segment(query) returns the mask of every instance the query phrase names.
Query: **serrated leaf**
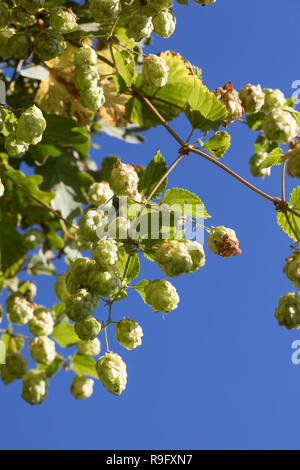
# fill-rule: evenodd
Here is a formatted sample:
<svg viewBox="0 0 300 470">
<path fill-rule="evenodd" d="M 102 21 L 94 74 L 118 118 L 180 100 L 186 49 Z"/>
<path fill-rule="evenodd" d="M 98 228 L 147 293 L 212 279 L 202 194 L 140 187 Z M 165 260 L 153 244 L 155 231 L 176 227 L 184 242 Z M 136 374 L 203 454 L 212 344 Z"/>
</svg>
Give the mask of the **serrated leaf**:
<svg viewBox="0 0 300 470">
<path fill-rule="evenodd" d="M 207 218 L 211 216 L 207 212 L 205 207 L 203 203 L 197 195 L 185 189 L 181 188 L 172 188 L 167 190 L 161 202 L 168 205 L 170 207 L 175 211 L 175 206 L 180 206 L 182 211 L 182 215 L 191 217 L 196 218 Z"/>
<path fill-rule="evenodd" d="M 61 346 L 64 347 L 68 347 L 73 345 L 80 341 L 79 337 L 77 335 L 74 330 L 74 326 L 72 324 L 64 322 L 62 322 L 54 328 L 52 334 L 52 336 L 57 343 Z"/>
<path fill-rule="evenodd" d="M 283 161 L 282 157 L 283 153 L 282 149 L 277 147 L 278 148 L 276 148 L 270 152 L 268 156 L 260 166 L 261 169 L 263 169 L 271 167 L 276 165 L 280 165 L 284 162 Z"/>
<path fill-rule="evenodd" d="M 136 285 L 135 287 L 134 287 L 136 291 L 140 294 L 145 304 L 145 289 L 150 282 L 149 280 L 140 280 Z"/>
<path fill-rule="evenodd" d="M 146 168 L 142 179 L 140 179 L 139 186 L 139 190 L 142 195 L 148 196 L 152 191 L 161 178 L 167 171 L 167 166 L 165 160 L 161 154 L 159 148 L 154 157 L 150 162 Z M 160 195 L 165 189 L 167 185 L 167 179 L 166 177 L 159 187 L 155 192 L 152 197 L 153 200 Z"/>
<path fill-rule="evenodd" d="M 286 216 L 283 212 L 277 212 L 277 222 L 284 232 L 291 238 L 295 241 L 300 241 L 300 218 L 296 216 L 289 212 L 287 213 L 290 224 L 288 223 Z M 290 195 L 289 205 L 300 214 L 300 185 L 299 187 L 294 188 Z M 297 236 L 297 238 L 291 229 L 290 225 L 291 224 Z"/>
<path fill-rule="evenodd" d="M 126 270 L 126 274 L 125 279 L 129 281 L 135 279 L 138 275 L 140 270 L 140 266 L 139 259 L 137 254 L 131 255 L 128 264 L 127 263 L 129 255 L 126 251 L 124 247 L 121 247 L 119 251 L 119 260 L 117 264 L 120 274 L 122 278 Z M 127 269 L 126 269 L 126 265 L 127 265 Z"/>
<path fill-rule="evenodd" d="M 135 63 L 133 57 L 131 53 L 125 50 L 119 51 L 118 49 L 114 49 L 113 53 L 116 64 L 119 72 L 124 82 L 125 87 L 123 91 L 119 91 L 122 92 L 124 91 L 131 86 L 134 77 L 135 69 Z"/>
<path fill-rule="evenodd" d="M 220 131 L 222 132 L 217 132 L 214 136 L 209 139 L 204 143 L 203 148 L 207 150 L 210 154 L 216 158 L 222 158 L 225 153 L 230 146 L 231 140 L 231 136 L 225 131 Z"/>
<path fill-rule="evenodd" d="M 99 378 L 96 371 L 95 362 L 91 357 L 78 354 L 74 354 L 71 363 L 72 368 L 77 375 L 85 375 L 90 376 L 95 378 Z"/>
</svg>

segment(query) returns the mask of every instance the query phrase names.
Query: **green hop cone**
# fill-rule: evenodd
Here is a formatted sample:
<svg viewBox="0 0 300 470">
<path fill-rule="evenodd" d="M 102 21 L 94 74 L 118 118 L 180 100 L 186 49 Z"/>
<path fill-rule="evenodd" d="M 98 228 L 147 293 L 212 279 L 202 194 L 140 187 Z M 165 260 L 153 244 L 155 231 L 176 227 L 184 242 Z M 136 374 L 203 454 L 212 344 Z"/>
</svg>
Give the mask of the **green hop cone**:
<svg viewBox="0 0 300 470">
<path fill-rule="evenodd" d="M 90 286 L 92 291 L 93 291 L 99 295 L 106 297 L 110 296 L 113 291 L 119 286 L 119 273 L 116 267 L 106 268 L 106 270 L 102 270 L 98 266 L 94 266 L 93 271 L 91 277 L 91 281 Z"/>
<path fill-rule="evenodd" d="M 3 364 L 2 367 L 0 363 L 0 373 L 3 384 L 6 386 L 13 382 L 15 378 L 10 372 L 6 364 Z"/>
<path fill-rule="evenodd" d="M 233 87 L 232 82 L 228 82 L 223 88 L 219 87 L 214 91 L 216 98 L 225 106 L 228 113 L 228 116 L 225 118 L 224 123 L 226 125 L 235 121 L 236 120 L 240 119 L 244 111 L 241 101 L 237 92 Z"/>
<path fill-rule="evenodd" d="M 43 61 L 47 61 L 56 58 L 62 54 L 66 46 L 63 36 L 55 31 L 51 30 L 46 30 L 39 32 L 35 39 L 34 46 L 34 51 L 37 56 Z"/>
<path fill-rule="evenodd" d="M 26 10 L 31 14 L 36 14 L 39 10 L 43 8 L 45 3 L 45 0 L 19 0 L 19 6 L 23 7 Z"/>
<path fill-rule="evenodd" d="M 5 144 L 4 142 L 5 149 L 9 157 L 18 158 L 20 158 L 25 155 L 29 148 L 29 146 L 27 143 L 19 141 L 14 133 L 12 133 L 5 138 Z"/>
<path fill-rule="evenodd" d="M 7 314 L 11 322 L 20 325 L 27 324 L 33 316 L 34 308 L 34 304 L 30 302 L 21 294 L 17 292 L 12 293 L 6 300 L 6 306 Z"/>
<path fill-rule="evenodd" d="M 5 188 L 3 184 L 1 178 L 0 179 L 0 199 L 3 195 L 5 190 Z"/>
<path fill-rule="evenodd" d="M 272 111 L 266 115 L 263 125 L 263 129 L 265 132 L 267 138 L 271 141 L 275 142 L 279 144 L 284 144 L 288 142 L 296 136 L 298 132 L 298 126 L 296 121 L 289 112 L 285 112 L 278 108 Z"/>
<path fill-rule="evenodd" d="M 65 281 L 67 273 L 63 273 L 65 274 L 59 274 L 56 279 L 56 281 L 53 287 L 56 295 L 57 299 L 64 303 L 66 302 L 70 295 L 68 289 L 67 289 Z"/>
<path fill-rule="evenodd" d="M 75 399 L 83 399 L 88 398 L 93 394 L 93 390 L 94 380 L 81 376 L 75 376 L 72 382 L 70 389 L 70 391 L 72 395 Z"/>
<path fill-rule="evenodd" d="M 158 56 L 151 53 L 148 57 L 144 58 L 142 70 L 142 75 L 143 79 L 148 86 L 155 87 L 162 87 L 166 85 L 168 77 L 169 68 L 164 60 Z"/>
<path fill-rule="evenodd" d="M 279 297 L 278 305 L 275 311 L 275 316 L 278 322 L 279 326 L 284 326 L 288 329 L 294 329 L 292 328 L 298 329 L 300 326 L 300 300 L 296 293 L 289 293 L 285 296 Z"/>
<path fill-rule="evenodd" d="M 19 283 L 19 291 L 23 293 L 26 298 L 32 301 L 32 299 L 36 296 L 37 292 L 37 288 L 35 284 L 33 282 L 27 281 L 23 281 Z"/>
<path fill-rule="evenodd" d="M 76 66 L 74 73 L 74 82 L 76 86 L 80 91 L 84 91 L 96 89 L 100 76 L 96 66 L 92 65 L 84 65 L 82 66 Z"/>
<path fill-rule="evenodd" d="M 19 379 L 23 377 L 26 372 L 28 364 L 28 362 L 24 356 L 20 353 L 18 352 L 12 352 L 6 355 L 6 366 L 9 373 L 14 379 Z"/>
<path fill-rule="evenodd" d="M 152 17 L 147 15 L 139 10 L 134 10 L 128 19 L 126 31 L 128 37 L 133 39 L 138 42 L 144 38 L 149 38 L 153 30 Z"/>
<path fill-rule="evenodd" d="M 168 38 L 174 33 L 176 25 L 176 19 L 172 11 L 168 10 L 163 10 L 153 17 L 153 25 L 154 33 L 158 35 L 159 37 L 164 38 Z"/>
<path fill-rule="evenodd" d="M 113 21 L 121 11 L 121 4 L 120 0 L 90 0 L 90 5 L 89 7 L 91 15 L 95 17 L 96 20 L 100 23 L 109 23 Z"/>
<path fill-rule="evenodd" d="M 17 33 L 10 37 L 7 44 L 8 52 L 8 56 L 13 58 L 15 59 L 28 57 L 30 55 L 31 43 L 29 36 L 23 33 Z"/>
<path fill-rule="evenodd" d="M 95 261 L 89 258 L 78 258 L 73 262 L 69 264 L 68 270 L 65 277 L 65 282 L 68 292 L 71 294 L 75 293 L 79 287 L 88 287 L 90 280 L 90 274 L 93 267 L 96 263 Z"/>
<path fill-rule="evenodd" d="M 80 288 L 68 298 L 65 304 L 66 305 L 66 309 L 65 313 L 70 319 L 76 322 L 83 320 L 89 317 L 94 311 L 98 304 L 98 297 L 84 288 Z"/>
<path fill-rule="evenodd" d="M 261 109 L 264 104 L 265 100 L 265 96 L 259 84 L 257 85 L 248 84 L 242 88 L 239 93 L 239 97 L 241 101 L 246 113 L 252 113 L 257 112 Z"/>
<path fill-rule="evenodd" d="M 101 329 L 101 324 L 95 318 L 91 317 L 84 319 L 75 323 L 74 328 L 75 331 L 78 337 L 83 341 L 87 341 L 95 339 L 98 335 Z"/>
<path fill-rule="evenodd" d="M 110 187 L 108 182 L 102 181 L 104 182 L 96 182 L 91 185 L 88 192 L 88 201 L 91 205 L 100 206 L 105 205 L 105 208 L 110 207 L 111 207 L 114 194 Z"/>
<path fill-rule="evenodd" d="M 120 216 L 112 220 L 108 227 L 109 236 L 112 238 L 119 240 L 126 239 L 128 239 L 128 234 L 130 227 L 130 220 L 129 220 L 125 217 Z"/>
<path fill-rule="evenodd" d="M 255 177 L 264 177 L 271 174 L 271 168 L 261 168 L 262 163 L 267 159 L 268 153 L 263 151 L 258 151 L 251 157 L 249 161 L 250 169 L 251 174 Z"/>
<path fill-rule="evenodd" d="M 98 86 L 80 92 L 80 104 L 91 111 L 97 112 L 104 104 L 105 103 L 105 99 L 104 92 L 102 88 Z"/>
<path fill-rule="evenodd" d="M 3 28 L 7 26 L 8 25 L 9 17 L 9 11 L 7 7 L 3 4 L 0 4 L 0 28 Z"/>
<path fill-rule="evenodd" d="M 45 234 L 41 230 L 35 229 L 31 229 L 23 235 L 23 241 L 26 248 L 28 250 L 36 249 L 42 245 L 45 239 Z"/>
<path fill-rule="evenodd" d="M 152 281 L 146 286 L 145 291 L 145 299 L 146 303 L 152 307 L 152 312 L 158 312 L 167 313 L 171 311 L 176 309 L 179 302 L 179 297 L 177 292 L 174 286 L 168 281 L 164 279 L 160 280 L 158 279 L 153 281 Z"/>
<path fill-rule="evenodd" d="M 1 60 L 5 60 L 8 56 L 8 47 L 7 47 L 9 39 L 15 34 L 15 33 L 14 29 L 10 28 L 1 28 L 0 31 L 0 58 Z"/>
<path fill-rule="evenodd" d="M 162 11 L 163 10 L 171 8 L 173 4 L 173 1 L 171 0 L 147 0 L 147 6 L 158 12 Z"/>
<path fill-rule="evenodd" d="M 90 65 L 93 66 L 97 65 L 97 54 L 95 50 L 89 46 L 88 45 L 84 45 L 81 47 L 75 52 L 74 63 L 76 67 L 82 67 Z"/>
<path fill-rule="evenodd" d="M 283 271 L 286 275 L 287 277 L 293 284 L 297 289 L 300 289 L 300 252 L 296 251 L 290 255 L 286 260 L 286 263 L 283 269 Z"/>
<path fill-rule="evenodd" d="M 237 239 L 235 231 L 229 228 L 222 226 L 213 227 L 210 231 L 207 241 L 208 248 L 216 254 L 226 258 L 233 256 L 241 252 L 239 245 L 239 240 Z"/>
<path fill-rule="evenodd" d="M 180 243 L 183 243 L 190 256 L 192 260 L 192 266 L 190 272 L 194 273 L 195 272 L 201 267 L 203 267 L 205 263 L 205 253 L 202 245 L 195 241 L 185 239 Z"/>
<path fill-rule="evenodd" d="M 169 277 L 173 277 L 177 276 L 181 274 L 186 274 L 190 272 L 193 264 L 192 259 L 187 250 L 184 244 L 178 241 L 170 240 L 169 242 L 168 240 L 161 243 L 156 253 L 156 259 L 158 267 L 163 271 L 165 275 Z"/>
<path fill-rule="evenodd" d="M 103 238 L 93 243 L 91 253 L 95 260 L 99 265 L 103 269 L 109 268 L 117 263 L 119 259 L 119 255 L 118 246 L 115 240 L 107 238 Z"/>
<path fill-rule="evenodd" d="M 46 127 L 46 121 L 41 110 L 37 106 L 33 105 L 21 114 L 17 126 L 16 135 L 19 140 L 24 142 L 28 144 L 37 145 L 42 139 L 43 133 Z"/>
<path fill-rule="evenodd" d="M 101 382 L 107 391 L 115 395 L 120 395 L 126 387 L 127 380 L 127 376 L 126 365 L 118 354 L 112 352 L 108 352 L 97 360 L 96 367 L 97 373 Z"/>
<path fill-rule="evenodd" d="M 126 196 L 133 197 L 138 193 L 137 185 L 138 187 L 139 178 L 137 173 L 134 167 L 128 164 L 124 164 L 119 161 L 114 164 L 111 174 L 110 179 L 110 184 L 111 188 L 116 195 L 121 196 Z"/>
<path fill-rule="evenodd" d="M 14 25 L 16 29 L 23 28 L 27 28 L 34 25 L 37 21 L 37 17 L 36 16 L 31 14 L 27 11 L 22 8 L 18 7 L 17 7 L 12 10 L 12 11 L 10 19 L 10 23 Z"/>
<path fill-rule="evenodd" d="M 44 371 L 36 369 L 32 369 L 27 372 L 24 376 L 22 380 L 23 384 L 22 394 L 22 398 L 31 405 L 40 404 L 46 399 L 47 395 L 48 384 L 48 380 Z"/>
<path fill-rule="evenodd" d="M 275 109 L 276 108 L 280 108 L 284 107 L 286 100 L 284 94 L 278 89 L 265 89 L 263 90 L 264 96 L 264 103 L 263 110 L 266 111 L 271 111 Z"/>
<path fill-rule="evenodd" d="M 34 317 L 29 321 L 28 326 L 31 333 L 35 336 L 48 336 L 52 333 L 54 326 L 54 321 L 52 315 L 50 311 L 44 307 L 37 307 L 34 311 Z"/>
<path fill-rule="evenodd" d="M 78 342 L 77 344 L 77 348 L 78 352 L 82 355 L 89 356 L 97 356 L 100 354 L 101 350 L 101 346 L 100 342 L 98 338 L 94 338 L 93 340 L 83 341 Z"/>
<path fill-rule="evenodd" d="M 80 241 L 89 244 L 104 236 L 107 230 L 107 226 L 108 222 L 107 216 L 102 210 L 98 209 L 89 209 L 84 212 L 82 216 L 79 220 L 79 224 L 78 237 Z"/>
<path fill-rule="evenodd" d="M 138 346 L 142 344 L 142 339 L 143 333 L 142 329 L 138 323 L 128 318 L 124 318 L 118 322 L 115 326 L 115 335 L 116 339 L 120 344 L 122 346 L 129 350 L 135 349 Z"/>
<path fill-rule="evenodd" d="M 56 356 L 55 345 L 54 341 L 53 341 L 46 336 L 40 336 L 34 338 L 29 344 L 29 351 L 32 358 L 37 363 L 45 365 L 49 365 L 54 360 Z"/>
<path fill-rule="evenodd" d="M 72 11 L 72 10 L 67 8 L 61 7 L 56 7 L 51 9 L 50 16 L 50 24 L 53 29 L 59 33 L 66 34 L 70 33 L 77 29 L 77 19 L 76 15 Z"/>
<path fill-rule="evenodd" d="M 287 171 L 290 176 L 300 178 L 300 145 L 298 145 L 287 153 L 288 158 L 287 163 Z"/>
</svg>

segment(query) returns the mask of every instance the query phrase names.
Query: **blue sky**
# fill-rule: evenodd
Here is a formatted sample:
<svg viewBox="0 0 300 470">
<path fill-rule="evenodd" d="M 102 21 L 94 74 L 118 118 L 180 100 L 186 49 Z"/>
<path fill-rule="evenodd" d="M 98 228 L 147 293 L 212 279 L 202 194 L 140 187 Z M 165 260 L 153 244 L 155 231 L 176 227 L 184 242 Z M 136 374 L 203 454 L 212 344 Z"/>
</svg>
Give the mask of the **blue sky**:
<svg viewBox="0 0 300 470">
<path fill-rule="evenodd" d="M 282 273 L 284 259 L 288 256 L 290 241 L 276 225 L 276 215 L 272 205 L 208 162 L 191 155 L 185 159 L 169 178 L 169 185 L 184 187 L 198 194 L 213 217 L 210 221 L 212 225 L 224 225 L 236 229 L 243 254 L 227 260 L 218 257 L 206 249 L 207 264 L 195 274 L 174 279 L 181 298 L 180 306 L 163 319 L 161 314 L 154 314 L 133 291 L 127 300 L 118 304 L 113 313 L 115 318 L 128 316 L 139 322 L 144 329 L 143 346 L 132 352 L 121 349 L 110 336 L 110 348 L 120 354 L 127 364 L 128 382 L 126 391 L 119 397 L 110 396 L 100 384 L 96 382 L 94 394 L 90 400 L 76 401 L 68 393 L 73 374 L 61 372 L 51 381 L 48 399 L 41 406 L 31 407 L 20 399 L 20 382 L 0 388 L 1 410 L 0 449 L 296 449 L 300 448 L 298 403 L 300 387 L 300 367 L 291 363 L 291 344 L 300 334 L 280 328 L 273 317 L 278 298 L 293 288 Z M 248 82 L 259 83 L 264 87 L 281 88 L 288 97 L 292 94 L 291 82 L 300 78 L 298 63 L 298 21 L 300 10 L 299 1 L 259 0 L 244 2 L 237 0 L 218 0 L 214 6 L 204 8 L 193 3 L 188 7 L 175 4 L 177 23 L 176 32 L 168 41 L 155 38 L 151 51 L 172 49 L 203 69 L 204 82 L 212 90 L 232 79 L 237 90 Z M 102 147 L 93 153 L 98 165 L 106 154 L 118 154 L 124 162 L 147 164 L 159 146 L 168 163 L 173 162 L 178 148 L 161 127 L 146 133 L 147 144 L 130 145 L 108 137 L 101 137 L 98 142 Z M 280 194 L 280 170 L 276 167 L 264 182 L 249 175 L 248 163 L 256 136 L 240 123 L 231 126 L 232 145 L 223 162 L 275 197 Z M 56 300 L 50 290 L 53 278 L 41 277 L 37 302 L 50 306 Z M 142 278 L 162 277 L 159 271 L 151 262 L 142 261 Z M 182 136 L 187 136 L 190 128 L 182 118 L 172 124 Z M 288 190 L 298 182 L 288 180 Z"/>
</svg>

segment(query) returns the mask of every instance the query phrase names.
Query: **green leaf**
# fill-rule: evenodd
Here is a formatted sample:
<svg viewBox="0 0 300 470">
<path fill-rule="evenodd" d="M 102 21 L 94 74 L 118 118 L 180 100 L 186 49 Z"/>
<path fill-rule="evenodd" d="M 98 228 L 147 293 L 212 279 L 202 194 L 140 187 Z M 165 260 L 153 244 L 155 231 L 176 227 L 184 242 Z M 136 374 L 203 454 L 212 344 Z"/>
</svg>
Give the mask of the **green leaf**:
<svg viewBox="0 0 300 470">
<path fill-rule="evenodd" d="M 178 207 L 176 210 L 176 206 L 180 206 L 182 215 L 187 216 L 195 218 L 206 218 L 210 217 L 206 210 L 205 206 L 198 196 L 191 192 L 185 189 L 181 188 L 172 188 L 167 190 L 161 202 L 171 207 L 175 212 L 179 212 Z"/>
<path fill-rule="evenodd" d="M 261 130 L 263 126 L 263 124 L 265 117 L 265 113 L 261 111 L 259 111 L 259 112 L 247 114 L 247 116 L 246 118 L 248 127 L 252 130 Z"/>
<path fill-rule="evenodd" d="M 52 361 L 51 365 L 45 366 L 41 364 L 38 364 L 38 368 L 44 370 L 48 378 L 52 377 L 57 372 L 58 372 L 61 367 L 63 363 L 63 361 L 61 358 L 57 357 Z"/>
<path fill-rule="evenodd" d="M 283 153 L 282 149 L 277 147 L 278 148 L 276 148 L 270 152 L 268 156 L 260 166 L 262 169 L 271 167 L 276 165 L 280 165 L 283 163 L 283 159 L 282 157 Z"/>
<path fill-rule="evenodd" d="M 114 48 L 114 56 L 116 64 L 123 81 L 123 86 L 119 93 L 123 93 L 125 90 L 131 86 L 134 77 L 135 69 L 135 63 L 132 54 L 125 50 L 120 51 Z"/>
<path fill-rule="evenodd" d="M 140 191 L 142 195 L 148 196 L 152 191 L 161 178 L 167 171 L 167 166 L 165 160 L 161 154 L 159 148 L 154 157 L 147 166 L 142 179 L 140 179 L 139 187 L 139 191 Z M 165 189 L 167 185 L 167 179 L 166 177 L 159 187 L 155 192 L 152 197 L 153 200 L 160 195 Z"/>
<path fill-rule="evenodd" d="M 34 146 L 30 146 L 29 153 L 31 157 L 36 163 L 40 164 L 44 164 L 48 157 L 57 157 L 61 156 L 62 152 L 62 151 L 53 145 L 45 144 L 41 144 L 41 143 Z"/>
<path fill-rule="evenodd" d="M 43 144 L 49 144 L 63 146 L 69 146 L 73 147 L 75 143 L 76 144 L 85 144 L 89 139 L 87 131 L 85 128 L 79 128 L 74 120 L 57 115 L 53 114 L 50 114 L 45 116 L 47 124 L 45 131 L 43 135 Z"/>
<path fill-rule="evenodd" d="M 230 146 L 231 138 L 231 136 L 225 131 L 220 131 L 222 132 L 218 132 L 212 137 L 205 142 L 203 148 L 207 150 L 210 154 L 216 158 L 222 158 L 225 153 Z"/>
<path fill-rule="evenodd" d="M 284 213 L 279 211 L 277 214 L 277 222 L 284 232 L 288 234 L 289 237 L 296 241 L 300 241 L 300 218 L 294 215 L 289 212 L 287 213 L 289 221 L 297 235 L 297 239 L 290 226 Z M 290 195 L 289 206 L 295 210 L 300 214 L 300 186 L 296 186 L 298 187 L 294 188 Z"/>
<path fill-rule="evenodd" d="M 119 260 L 117 264 L 120 274 L 121 277 L 123 277 L 126 268 L 126 264 L 127 266 L 126 275 L 125 279 L 129 281 L 135 279 L 138 275 L 140 270 L 140 266 L 139 259 L 137 254 L 131 255 L 128 264 L 128 266 L 127 263 L 129 255 L 126 251 L 124 247 L 121 247 L 119 251 Z"/>
<path fill-rule="evenodd" d="M 203 131 L 211 130 L 216 130 L 219 128 L 221 120 L 225 118 L 227 114 L 227 111 L 224 105 L 217 99 L 215 95 L 206 88 L 198 77 L 194 74 L 194 85 L 185 108 L 185 113 L 191 124 L 194 129 L 200 129 Z"/>
<path fill-rule="evenodd" d="M 55 327 L 52 333 L 52 336 L 59 345 L 63 347 L 68 347 L 73 345 L 80 341 L 79 337 L 75 334 L 74 327 L 71 323 L 61 322 L 60 324 Z"/>
<path fill-rule="evenodd" d="M 9 220 L 4 213 L 0 209 L 0 223 L 1 227 L 0 242 L 0 271 L 2 271 L 5 277 L 12 277 L 18 270 L 23 263 L 25 259 L 26 253 L 26 249 L 23 243 L 23 238 L 19 232 L 16 229 L 15 223 Z"/>
<path fill-rule="evenodd" d="M 101 168 L 100 172 L 97 175 L 97 181 L 106 181 L 108 182 L 110 178 L 112 169 L 115 163 L 119 160 L 117 156 L 108 156 L 102 160 Z"/>
<path fill-rule="evenodd" d="M 74 354 L 71 363 L 72 368 L 77 375 L 85 375 L 90 376 L 95 378 L 99 378 L 96 371 L 95 362 L 91 357 L 78 354 Z"/>
<path fill-rule="evenodd" d="M 151 282 L 148 280 L 141 280 L 136 284 L 135 289 L 141 296 L 145 304 L 145 289 L 148 285 Z"/>
</svg>

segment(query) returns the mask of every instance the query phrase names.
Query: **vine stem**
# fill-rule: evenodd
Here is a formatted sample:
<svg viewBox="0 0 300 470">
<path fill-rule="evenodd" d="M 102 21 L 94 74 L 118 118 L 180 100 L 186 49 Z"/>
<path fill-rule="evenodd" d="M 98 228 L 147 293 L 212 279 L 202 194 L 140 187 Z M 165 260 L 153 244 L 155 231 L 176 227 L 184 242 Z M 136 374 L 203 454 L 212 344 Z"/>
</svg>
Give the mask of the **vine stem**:
<svg viewBox="0 0 300 470">
<path fill-rule="evenodd" d="M 107 336 L 106 326 L 104 330 L 106 345 L 106 349 L 108 353 L 109 351 L 109 349 Z"/>
<path fill-rule="evenodd" d="M 155 186 L 147 198 L 147 203 L 152 198 L 156 191 L 162 183 L 167 177 L 170 173 L 183 158 L 187 154 L 180 154 L 171 165 L 167 170 L 160 180 Z"/>
<path fill-rule="evenodd" d="M 18 182 L 12 177 L 4 170 L 0 167 L 0 174 L 1 174 L 6 178 L 12 181 L 12 183 L 16 186 L 22 191 L 30 198 L 42 206 L 62 221 L 67 224 L 76 229 L 78 229 L 78 226 L 69 221 L 63 217 L 57 212 L 53 209 L 45 204 L 29 192 L 22 184 Z"/>
<path fill-rule="evenodd" d="M 282 194 L 282 201 L 285 201 L 285 174 L 287 162 L 287 160 L 286 159 L 283 163 L 282 168 L 281 180 Z"/>
</svg>

